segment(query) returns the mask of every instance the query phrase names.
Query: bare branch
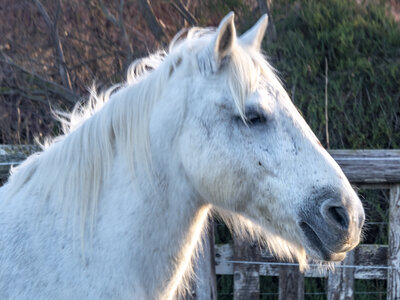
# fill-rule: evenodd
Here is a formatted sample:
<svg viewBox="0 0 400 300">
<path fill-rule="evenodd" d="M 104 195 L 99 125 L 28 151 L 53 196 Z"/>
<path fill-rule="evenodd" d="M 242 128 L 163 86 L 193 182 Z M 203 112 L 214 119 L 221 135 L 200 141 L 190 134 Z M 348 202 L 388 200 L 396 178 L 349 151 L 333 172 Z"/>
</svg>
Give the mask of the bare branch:
<svg viewBox="0 0 400 300">
<path fill-rule="evenodd" d="M 57 29 L 58 23 L 59 18 L 61 10 L 61 2 L 59 1 L 57 1 L 57 6 L 55 15 L 54 20 L 53 27 Z"/>
<path fill-rule="evenodd" d="M 276 35 L 276 29 L 273 20 L 270 7 L 271 9 L 272 0 L 258 0 L 258 5 L 260 10 L 262 14 L 267 14 L 268 16 L 267 35 L 266 33 L 268 43 L 275 41 L 276 41 L 277 36 Z"/>
<path fill-rule="evenodd" d="M 52 22 L 46 10 L 40 1 L 41 0 L 34 0 L 35 3 L 43 18 L 50 32 L 51 37 L 53 42 L 57 57 L 57 62 L 60 76 L 64 86 L 71 90 L 72 90 L 72 86 L 69 74 L 67 69 L 64 55 L 62 45 L 59 38 L 57 31 L 58 18 L 60 11 L 60 0 L 58 0 L 58 5 L 56 15 L 54 22 Z"/>
<path fill-rule="evenodd" d="M 161 23 L 158 21 L 155 15 L 151 6 L 150 0 L 139 0 L 140 5 L 141 5 L 143 16 L 151 31 L 156 39 L 160 42 L 166 44 L 168 41 L 169 37 Z"/>
<path fill-rule="evenodd" d="M 326 137 L 327 149 L 330 149 L 329 133 L 328 116 L 328 62 L 326 56 L 325 59 L 325 129 Z"/>
<path fill-rule="evenodd" d="M 16 69 L 21 72 L 26 74 L 32 77 L 35 83 L 42 88 L 42 89 L 60 97 L 62 99 L 69 105 L 74 104 L 79 100 L 79 96 L 74 93 L 69 89 L 65 87 L 54 82 L 50 81 L 35 73 L 29 70 L 28 70 L 14 62 L 12 59 L 3 54 L 4 59 L 0 59 L 0 63 L 4 63 Z M 26 95 L 30 93 L 29 91 L 25 91 Z M 30 98 L 32 97 L 27 97 Z M 38 99 L 33 99 L 36 100 Z"/>
<path fill-rule="evenodd" d="M 172 5 L 188 23 L 192 26 L 197 26 L 198 23 L 194 16 L 191 14 L 183 3 L 182 0 L 176 0 L 175 2 L 171 2 Z"/>
<path fill-rule="evenodd" d="M 107 7 L 105 6 L 103 1 L 102 0 L 98 0 L 98 2 L 103 13 L 108 21 L 109 21 L 116 26 L 118 26 L 118 23 L 114 15 L 112 15 Z"/>
<path fill-rule="evenodd" d="M 39 0 L 34 0 L 34 1 L 42 16 L 43 17 L 46 24 L 51 31 L 54 27 L 52 26 L 54 25 L 49 16 L 46 10 L 42 4 Z"/>
<path fill-rule="evenodd" d="M 132 46 L 130 42 L 130 39 L 126 30 L 123 16 L 124 0 L 120 0 L 118 12 L 118 21 L 117 19 L 114 15 L 110 13 L 109 9 L 105 6 L 103 1 L 102 0 L 98 0 L 98 2 L 103 13 L 107 19 L 108 20 L 114 25 L 118 27 L 121 34 L 127 50 L 127 60 L 129 64 L 132 60 L 133 54 L 133 50 Z"/>
<path fill-rule="evenodd" d="M 120 30 L 121 33 L 125 42 L 126 46 L 128 50 L 128 55 L 127 59 L 129 64 L 132 60 L 133 54 L 133 50 L 129 37 L 125 28 L 125 25 L 123 17 L 124 0 L 120 0 L 119 11 L 119 16 L 118 23 Z"/>
</svg>

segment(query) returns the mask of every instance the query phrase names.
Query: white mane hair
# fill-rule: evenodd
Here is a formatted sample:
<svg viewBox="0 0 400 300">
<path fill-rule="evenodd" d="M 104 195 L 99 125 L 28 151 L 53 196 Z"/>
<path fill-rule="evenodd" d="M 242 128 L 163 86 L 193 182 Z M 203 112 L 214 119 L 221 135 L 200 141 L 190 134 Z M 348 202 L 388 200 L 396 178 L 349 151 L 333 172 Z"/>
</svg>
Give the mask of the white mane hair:
<svg viewBox="0 0 400 300">
<path fill-rule="evenodd" d="M 110 172 L 112 159 L 118 150 L 122 154 L 134 177 L 137 162 L 146 164 L 150 176 L 157 176 L 152 171 L 148 128 L 152 109 L 174 72 L 198 72 L 204 76 L 217 71 L 207 47 L 215 33 L 214 29 L 191 28 L 184 39 L 180 33 L 172 42 L 168 52 L 161 51 L 133 62 L 129 68 L 126 82 L 113 86 L 105 92 L 98 94 L 93 88 L 90 92 L 90 97 L 85 105 L 78 104 L 70 114 L 60 114 L 63 134 L 49 141 L 44 147 L 44 151 L 33 155 L 19 166 L 13 169 L 8 186 L 8 193 L 15 194 L 23 185 L 25 189 L 39 189 L 44 196 L 55 195 L 54 199 L 59 199 L 62 207 L 71 202 L 70 209 L 80 219 L 82 238 L 87 224 L 94 225 L 100 190 L 102 182 Z M 233 45 L 231 54 L 224 63 L 227 82 L 235 104 L 244 122 L 246 118 L 244 108 L 246 100 L 250 94 L 254 92 L 261 81 L 265 81 L 275 89 L 284 92 L 279 80 L 262 53 L 258 50 L 241 44 L 240 40 Z M 242 217 L 214 208 L 238 236 L 254 238 L 281 256 L 299 261 L 301 266 L 306 266 L 306 256 L 303 248 L 287 241 Z"/>
</svg>

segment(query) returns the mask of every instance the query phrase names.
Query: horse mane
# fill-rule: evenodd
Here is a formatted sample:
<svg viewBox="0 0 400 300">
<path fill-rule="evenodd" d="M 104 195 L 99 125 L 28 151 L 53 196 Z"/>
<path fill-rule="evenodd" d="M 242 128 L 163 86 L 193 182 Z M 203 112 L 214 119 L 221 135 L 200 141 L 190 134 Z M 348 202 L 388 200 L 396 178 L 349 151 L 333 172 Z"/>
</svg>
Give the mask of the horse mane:
<svg viewBox="0 0 400 300">
<path fill-rule="evenodd" d="M 57 118 L 61 121 L 63 134 L 47 141 L 43 146 L 43 151 L 32 155 L 18 167 L 12 169 L 7 185 L 7 192 L 10 196 L 17 193 L 21 188 L 38 191 L 47 199 L 51 194 L 53 200 L 58 200 L 64 208 L 67 201 L 75 201 L 70 209 L 79 216 L 82 235 L 88 219 L 92 225 L 95 219 L 101 184 L 111 170 L 111 163 L 118 149 L 126 161 L 133 177 L 135 176 L 136 162 L 143 162 L 151 172 L 151 162 L 148 129 L 151 111 L 174 72 L 197 72 L 205 76 L 214 72 L 211 61 L 211 57 L 205 48 L 209 45 L 214 35 L 215 29 L 191 28 L 184 38 L 181 32 L 173 39 L 168 52 L 160 51 L 133 62 L 128 69 L 126 82 L 112 86 L 103 93 L 97 93 L 94 87 L 90 91 L 90 96 L 86 104 L 77 104 L 71 113 L 57 113 Z M 262 79 L 276 91 L 285 93 L 275 72 L 260 51 L 241 45 L 239 40 L 233 47 L 231 56 L 225 64 L 228 85 L 234 102 L 244 122 L 247 122 L 244 110 L 246 100 L 250 94 L 254 92 Z M 305 265 L 304 250 L 272 234 L 268 234 L 242 217 L 232 217 L 230 213 L 218 211 L 225 221 L 240 236 L 258 237 L 260 243 L 269 245 L 272 250 L 286 257 L 294 257 Z"/>
</svg>

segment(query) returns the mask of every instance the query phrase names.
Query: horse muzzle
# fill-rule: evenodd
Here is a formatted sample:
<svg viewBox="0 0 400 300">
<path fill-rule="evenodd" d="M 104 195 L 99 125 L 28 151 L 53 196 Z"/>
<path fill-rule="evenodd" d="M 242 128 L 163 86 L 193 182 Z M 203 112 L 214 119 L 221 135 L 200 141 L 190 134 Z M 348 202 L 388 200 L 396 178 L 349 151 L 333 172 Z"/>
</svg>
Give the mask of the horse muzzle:
<svg viewBox="0 0 400 300">
<path fill-rule="evenodd" d="M 299 214 L 300 218 L 299 224 L 303 237 L 305 248 L 309 255 L 316 259 L 328 261 L 340 261 L 344 259 L 347 252 L 351 250 L 358 245 L 360 241 L 361 231 L 365 218 L 364 212 L 361 202 L 354 192 L 350 193 L 351 197 L 330 191 L 328 193 L 326 190 L 316 195 L 309 200 L 311 200 Z"/>
</svg>

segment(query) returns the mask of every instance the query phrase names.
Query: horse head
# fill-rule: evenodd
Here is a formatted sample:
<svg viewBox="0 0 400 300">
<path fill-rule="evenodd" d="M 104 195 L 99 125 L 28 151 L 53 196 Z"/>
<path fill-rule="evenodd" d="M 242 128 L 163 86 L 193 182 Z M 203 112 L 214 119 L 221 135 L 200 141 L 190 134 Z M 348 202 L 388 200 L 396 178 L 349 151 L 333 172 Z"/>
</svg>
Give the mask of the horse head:
<svg viewBox="0 0 400 300">
<path fill-rule="evenodd" d="M 172 81 L 170 89 L 185 99 L 177 142 L 177 156 L 188 180 L 205 203 L 210 203 L 236 228 L 245 227 L 247 232 L 267 241 L 269 247 L 279 255 L 295 258 L 304 264 L 306 256 L 322 261 L 338 261 L 344 258 L 346 252 L 352 249 L 359 243 L 361 230 L 364 222 L 364 212 L 361 202 L 341 169 L 323 147 L 291 101 L 271 67 L 261 53 L 260 46 L 267 24 L 267 17 L 263 16 L 256 25 L 238 38 L 234 24 L 234 16 L 232 12 L 224 18 L 215 32 L 199 39 L 199 45 L 194 43 L 188 47 L 194 57 L 189 63 L 182 59 L 175 70 L 176 81 Z"/>
</svg>

